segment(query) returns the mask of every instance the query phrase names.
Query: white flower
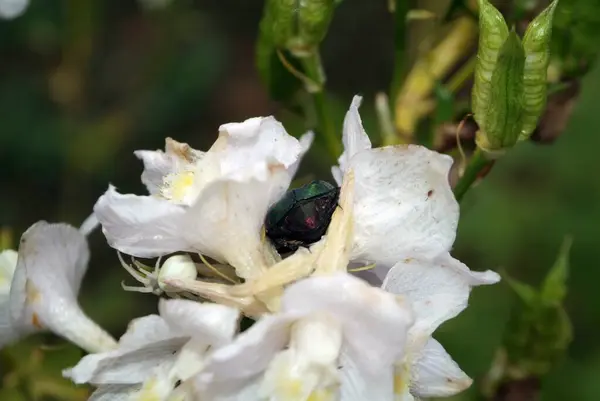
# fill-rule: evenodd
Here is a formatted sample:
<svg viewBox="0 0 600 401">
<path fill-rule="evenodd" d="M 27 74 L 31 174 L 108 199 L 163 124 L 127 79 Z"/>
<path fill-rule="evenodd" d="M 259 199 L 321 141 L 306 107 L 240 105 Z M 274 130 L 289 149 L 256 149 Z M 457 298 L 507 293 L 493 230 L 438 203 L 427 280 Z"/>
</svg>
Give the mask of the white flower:
<svg viewBox="0 0 600 401">
<path fill-rule="evenodd" d="M 141 399 L 145 397 L 157 400 L 190 396 L 192 392 L 191 383 L 185 382 L 202 370 L 207 356 L 211 350 L 229 343 L 237 328 L 239 314 L 237 310 L 221 305 L 182 300 L 160 300 L 159 305 L 159 315 L 150 315 L 132 321 L 127 331 L 120 339 L 117 349 L 102 353 L 87 355 L 74 367 L 64 372 L 65 377 L 69 377 L 76 383 L 90 383 L 99 387 L 93 397 L 109 399 L 136 395 Z"/>
<path fill-rule="evenodd" d="M 299 141 L 288 135 L 281 124 L 272 117 L 249 119 L 242 123 L 226 124 L 220 127 L 218 139 L 208 152 L 195 151 L 187 145 L 167 139 L 166 151 L 139 151 L 135 154 L 144 161 L 145 168 L 142 179 L 151 196 L 121 195 L 112 187 L 97 201 L 95 211 L 110 245 L 122 252 L 141 257 L 154 257 L 178 251 L 198 252 L 235 267 L 239 276 L 247 279 L 257 275 L 272 262 L 261 238 L 261 228 L 268 208 L 286 191 L 302 155 L 308 148 L 312 140 L 312 134 L 307 134 Z"/>
<path fill-rule="evenodd" d="M 393 363 L 403 357 L 407 331 L 412 323 L 410 308 L 398 298 L 345 273 L 311 277 L 289 286 L 284 293 L 280 312 L 274 315 L 266 315 L 229 345 L 217 350 L 208 361 L 204 371 L 197 378 L 196 383 L 207 400 L 263 400 L 280 401 L 305 399 L 334 400 L 389 400 L 393 398 Z"/>
<path fill-rule="evenodd" d="M 80 231 L 66 224 L 49 224 L 42 221 L 31 226 L 22 236 L 17 259 L 15 251 L 4 251 L 0 256 L 0 347 L 36 331 L 49 330 L 90 352 L 95 352 L 109 349 L 116 345 L 114 339 L 90 319 L 79 307 L 77 297 L 82 279 L 86 271 L 89 258 L 89 252 L 86 238 Z"/>
<path fill-rule="evenodd" d="M 452 158 L 415 145 L 392 146 L 372 149 L 358 113 L 361 97 L 355 97 L 345 118 L 343 135 L 344 151 L 332 173 L 338 182 L 350 170 L 354 176 L 354 230 L 350 260 L 377 264 L 372 271 L 359 274 L 390 292 L 405 296 L 415 310 L 416 320 L 409 334 L 409 344 L 403 361 L 399 361 L 396 378 L 398 397 L 410 400 L 409 387 L 416 396 L 448 396 L 459 392 L 470 386 L 471 380 L 461 370 L 431 335 L 440 324 L 460 313 L 467 305 L 470 290 L 473 286 L 496 283 L 500 277 L 492 271 L 472 272 L 463 264 L 449 255 L 454 240 L 459 217 L 459 208 L 448 182 L 448 173 L 452 163 Z"/>
<path fill-rule="evenodd" d="M 454 241 L 459 217 L 459 207 L 454 197 L 448 181 L 448 173 L 452 163 L 452 158 L 416 145 L 402 145 L 371 149 L 368 137 L 363 128 L 358 111 L 361 99 L 356 95 L 345 118 L 343 135 L 344 151 L 339 160 L 340 166 L 333 169 L 334 176 L 339 178 L 350 167 L 355 173 L 355 198 L 354 217 L 355 221 L 354 242 L 351 259 L 377 263 L 382 280 L 387 270 L 398 261 L 414 255 L 433 257 L 449 252 Z"/>
<path fill-rule="evenodd" d="M 9 19 L 13 19 L 18 17 L 22 15 L 25 11 L 29 4 L 29 0 L 0 0 L 0 18 Z"/>
<path fill-rule="evenodd" d="M 463 264 L 446 254 L 446 255 L 431 261 L 412 259 L 400 262 L 391 269 L 384 282 L 382 288 L 405 297 L 412 307 L 415 314 L 415 323 L 410 329 L 406 353 L 403 359 L 397 363 L 396 375 L 397 391 L 401 400 L 412 400 L 412 395 L 420 397 L 442 397 L 454 395 L 468 388 L 472 381 L 457 365 L 438 342 L 431 337 L 432 333 L 444 322 L 456 316 L 466 308 L 471 287 L 484 284 L 490 284 L 498 281 L 498 276 L 492 272 L 472 272 Z"/>
</svg>

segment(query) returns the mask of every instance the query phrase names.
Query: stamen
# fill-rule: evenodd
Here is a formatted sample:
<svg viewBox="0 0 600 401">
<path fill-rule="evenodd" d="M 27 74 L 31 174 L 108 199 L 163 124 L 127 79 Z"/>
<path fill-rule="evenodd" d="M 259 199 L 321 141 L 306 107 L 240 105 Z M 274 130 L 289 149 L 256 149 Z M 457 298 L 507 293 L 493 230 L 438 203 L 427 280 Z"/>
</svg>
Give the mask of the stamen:
<svg viewBox="0 0 600 401">
<path fill-rule="evenodd" d="M 374 263 L 372 264 L 360 267 L 349 269 L 348 268 L 348 272 L 353 272 L 351 273 L 365 271 L 370 270 L 376 267 L 376 263 Z"/>
</svg>

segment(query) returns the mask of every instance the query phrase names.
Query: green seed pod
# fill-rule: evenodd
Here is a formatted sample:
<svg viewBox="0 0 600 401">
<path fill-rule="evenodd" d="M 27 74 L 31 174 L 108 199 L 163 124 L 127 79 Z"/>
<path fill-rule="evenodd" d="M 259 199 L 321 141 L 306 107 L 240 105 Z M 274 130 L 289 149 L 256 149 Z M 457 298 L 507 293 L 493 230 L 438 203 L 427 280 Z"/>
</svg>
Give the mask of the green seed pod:
<svg viewBox="0 0 600 401">
<path fill-rule="evenodd" d="M 527 139 L 535 128 L 545 106 L 547 90 L 547 71 L 549 60 L 549 49 L 553 16 L 558 0 L 556 0 L 536 18 L 532 22 L 528 28 L 522 42 L 514 31 L 509 33 L 506 23 L 500 12 L 487 0 L 478 0 L 479 7 L 480 35 L 472 96 L 472 105 L 474 117 L 480 128 L 477 138 L 478 146 L 489 153 L 502 151 L 513 146 L 520 140 Z"/>
<path fill-rule="evenodd" d="M 486 0 L 479 0 L 479 21 L 480 33 L 472 96 L 472 106 L 474 117 L 480 127 L 484 127 L 486 110 L 490 102 L 491 82 L 493 73 L 500 50 L 506 40 L 509 31 L 505 21 L 501 13 Z"/>
<path fill-rule="evenodd" d="M 277 47 L 288 50 L 299 57 L 309 54 L 319 45 L 326 35 L 332 17 L 336 2 L 332 0 L 267 0 L 261 28 L 269 31 L 273 43 Z"/>
<path fill-rule="evenodd" d="M 514 30 L 509 33 L 499 52 L 490 81 L 490 89 L 489 94 L 491 98 L 488 106 L 484 111 L 484 118 L 485 124 L 476 137 L 478 146 L 484 150 L 492 151 L 512 147 L 517 141 L 522 129 L 523 115 L 523 100 L 525 53 L 521 41 Z"/>
<path fill-rule="evenodd" d="M 528 138 L 536 127 L 539 118 L 546 104 L 547 80 L 547 72 L 550 55 L 550 46 L 553 16 L 558 0 L 554 0 L 550 5 L 531 22 L 523 38 L 523 44 L 526 58 L 524 72 L 524 101 L 523 105 L 524 109 L 523 125 L 519 140 L 523 140 Z"/>
</svg>

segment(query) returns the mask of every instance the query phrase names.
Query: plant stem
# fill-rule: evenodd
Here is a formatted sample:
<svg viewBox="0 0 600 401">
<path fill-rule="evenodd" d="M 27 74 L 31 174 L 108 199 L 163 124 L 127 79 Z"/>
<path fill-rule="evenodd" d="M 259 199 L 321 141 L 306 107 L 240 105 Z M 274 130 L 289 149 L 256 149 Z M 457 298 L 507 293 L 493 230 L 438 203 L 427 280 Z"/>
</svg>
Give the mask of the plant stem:
<svg viewBox="0 0 600 401">
<path fill-rule="evenodd" d="M 393 0 L 395 4 L 394 5 L 394 57 L 393 74 L 390 92 L 390 99 L 396 99 L 398 92 L 401 87 L 406 74 L 407 64 L 407 57 L 408 55 L 406 49 L 407 43 L 406 39 L 407 23 L 407 15 L 410 10 L 409 1 L 403 0 Z"/>
<path fill-rule="evenodd" d="M 493 162 L 493 161 L 487 158 L 481 149 L 478 148 L 471 158 L 462 176 L 459 180 L 454 189 L 454 194 L 459 203 L 463 197 L 478 177 L 481 172 Z"/>
<path fill-rule="evenodd" d="M 317 138 L 322 137 L 328 150 L 335 159 L 341 154 L 341 150 L 340 139 L 337 133 L 334 121 L 332 120 L 333 115 L 329 109 L 324 91 L 325 80 L 326 80 L 320 57 L 318 50 L 314 50 L 309 56 L 300 58 L 305 74 L 314 84 L 307 88 L 313 100 L 316 113 L 319 134 Z"/>
</svg>

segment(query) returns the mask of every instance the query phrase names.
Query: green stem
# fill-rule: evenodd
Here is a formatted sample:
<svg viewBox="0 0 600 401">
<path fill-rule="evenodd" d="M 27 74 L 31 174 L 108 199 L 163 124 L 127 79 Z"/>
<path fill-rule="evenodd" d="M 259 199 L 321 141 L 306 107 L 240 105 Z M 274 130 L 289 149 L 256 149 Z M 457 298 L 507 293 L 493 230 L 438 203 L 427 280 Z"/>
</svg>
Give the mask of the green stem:
<svg viewBox="0 0 600 401">
<path fill-rule="evenodd" d="M 394 11 L 394 56 L 393 75 L 390 93 L 390 99 L 395 100 L 405 78 L 407 67 L 407 43 L 406 39 L 407 23 L 407 15 L 410 10 L 409 0 L 395 0 Z"/>
<path fill-rule="evenodd" d="M 463 174 L 454 189 L 454 194 L 459 203 L 463 197 L 478 177 L 478 176 L 481 171 L 492 163 L 485 155 L 482 150 L 478 148 L 471 158 Z"/>
<path fill-rule="evenodd" d="M 309 56 L 300 58 L 304 71 L 306 75 L 314 85 L 307 88 L 313 100 L 316 113 L 319 134 L 317 138 L 322 137 L 326 146 L 334 158 L 337 158 L 341 153 L 340 137 L 338 136 L 332 114 L 329 109 L 324 91 L 325 80 L 325 76 L 318 50 L 314 50 Z"/>
</svg>

